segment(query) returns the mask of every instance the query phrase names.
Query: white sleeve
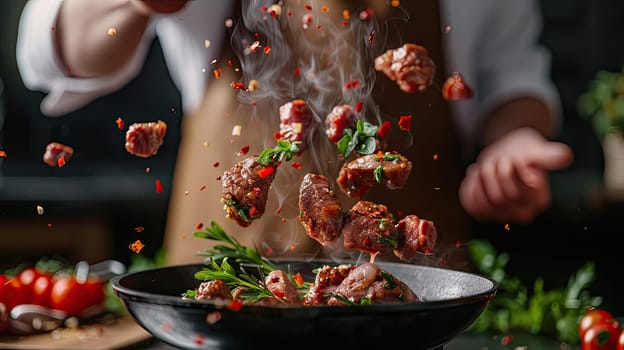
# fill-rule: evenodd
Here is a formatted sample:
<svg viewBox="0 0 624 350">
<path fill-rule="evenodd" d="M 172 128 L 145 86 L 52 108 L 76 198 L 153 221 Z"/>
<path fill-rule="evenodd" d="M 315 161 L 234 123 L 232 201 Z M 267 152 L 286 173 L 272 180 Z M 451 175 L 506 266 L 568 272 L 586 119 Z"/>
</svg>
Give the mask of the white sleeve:
<svg viewBox="0 0 624 350">
<path fill-rule="evenodd" d="M 117 90 L 137 76 L 141 69 L 150 44 L 154 36 L 153 24 L 150 24 L 131 61 L 120 70 L 112 74 L 95 78 L 77 78 L 69 76 L 67 67 L 63 67 L 56 52 L 54 42 L 54 28 L 62 0 L 28 0 L 20 18 L 16 48 L 16 57 L 19 72 L 25 85 L 28 89 L 42 91 L 48 94 L 41 103 L 41 111 L 47 116 L 60 116 L 84 106 L 96 98 Z"/>
</svg>

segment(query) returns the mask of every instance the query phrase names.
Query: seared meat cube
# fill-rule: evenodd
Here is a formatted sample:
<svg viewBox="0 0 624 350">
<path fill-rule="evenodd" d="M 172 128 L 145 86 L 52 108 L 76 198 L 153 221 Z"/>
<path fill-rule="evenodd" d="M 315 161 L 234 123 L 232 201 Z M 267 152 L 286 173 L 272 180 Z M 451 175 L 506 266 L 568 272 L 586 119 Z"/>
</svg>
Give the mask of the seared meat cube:
<svg viewBox="0 0 624 350">
<path fill-rule="evenodd" d="M 376 184 L 383 182 L 388 189 L 398 189 L 404 187 L 408 179 L 412 169 L 412 163 L 404 156 L 395 152 L 387 152 L 382 155 L 372 154 L 359 157 L 354 160 L 343 165 L 336 181 L 342 191 L 352 198 L 360 198 Z"/>
<path fill-rule="evenodd" d="M 291 282 L 288 276 L 284 271 L 280 270 L 273 270 L 264 278 L 265 285 L 273 294 L 276 298 L 285 302 L 289 304 L 299 304 L 301 303 L 296 289 Z"/>
<path fill-rule="evenodd" d="M 419 252 L 427 255 L 432 254 L 436 244 L 437 236 L 437 231 L 432 221 L 428 220 L 422 219 L 415 215 L 409 215 L 399 221 L 395 226 L 398 233 L 398 247 L 394 249 L 394 254 L 400 259 L 406 261 L 410 260 Z"/>
<path fill-rule="evenodd" d="M 344 130 L 348 128 L 354 128 L 356 121 L 356 117 L 352 107 L 349 105 L 338 105 L 340 106 L 335 106 L 325 119 L 326 133 L 328 137 L 331 142 L 336 143 L 344 136 Z"/>
<path fill-rule="evenodd" d="M 417 91 L 423 92 L 426 88 L 432 84 L 436 67 L 434 62 L 430 57 L 426 48 L 412 43 L 406 43 L 401 47 L 389 50 L 375 59 L 375 70 L 384 72 L 389 78 L 397 83 L 401 90 L 409 93 Z"/>
<path fill-rule="evenodd" d="M 348 275 L 335 290 L 335 295 L 328 300 L 328 305 L 342 305 L 346 304 L 343 298 L 348 300 L 353 303 L 360 304 L 365 302 L 372 303 L 385 303 L 416 302 L 419 300 L 415 293 L 405 284 L 387 272 L 381 270 L 378 266 L 371 263 L 363 263 L 350 271 Z"/>
<path fill-rule="evenodd" d="M 329 296 L 333 294 L 338 286 L 355 266 L 349 265 L 340 265 L 334 267 L 327 265 L 319 269 L 316 275 L 314 284 L 308 291 L 304 297 L 303 302 L 304 305 L 323 305 L 328 303 Z"/>
<path fill-rule="evenodd" d="M 130 126 L 126 133 L 125 147 L 128 152 L 134 155 L 145 158 L 155 155 L 162 144 L 167 130 L 167 124 L 160 120 L 157 122 L 135 123 Z"/>
<path fill-rule="evenodd" d="M 398 234 L 393 223 L 394 217 L 388 210 L 386 206 L 367 201 L 359 201 L 347 212 L 345 225 L 343 225 L 342 234 L 344 238 L 344 246 L 348 249 L 355 249 L 375 255 L 382 251 L 385 246 L 397 247 Z"/>
<path fill-rule="evenodd" d="M 275 165 L 264 165 L 257 162 L 255 157 L 249 157 L 240 162 L 225 172 L 222 178 L 222 196 L 221 201 L 226 212 L 226 217 L 236 221 L 241 227 L 248 227 L 255 219 L 259 218 L 264 214 L 269 190 L 273 180 L 277 169 Z"/>
<path fill-rule="evenodd" d="M 329 187 L 329 181 L 325 176 L 316 174 L 308 173 L 304 177 L 300 186 L 299 205 L 300 214 L 298 219 L 304 227 L 308 235 L 323 245 L 328 245 L 338 238 L 342 229 L 343 223 L 343 214 L 341 205 L 335 194 Z"/>
<path fill-rule="evenodd" d="M 199 287 L 196 290 L 195 300 L 205 300 L 220 299 L 233 300 L 233 297 L 226 283 L 221 280 L 209 280 L 201 283 Z"/>
<path fill-rule="evenodd" d="M 282 138 L 291 142 L 300 141 L 299 148 L 299 153 L 303 152 L 306 147 L 306 136 L 311 132 L 310 128 L 313 118 L 313 113 L 305 100 L 297 99 L 280 106 L 279 110 L 280 118 L 280 134 Z"/>
<path fill-rule="evenodd" d="M 43 161 L 50 166 L 55 167 L 62 167 L 72 156 L 74 151 L 72 147 L 60 143 L 54 142 L 50 142 L 46 147 L 45 152 L 43 156 Z"/>
</svg>

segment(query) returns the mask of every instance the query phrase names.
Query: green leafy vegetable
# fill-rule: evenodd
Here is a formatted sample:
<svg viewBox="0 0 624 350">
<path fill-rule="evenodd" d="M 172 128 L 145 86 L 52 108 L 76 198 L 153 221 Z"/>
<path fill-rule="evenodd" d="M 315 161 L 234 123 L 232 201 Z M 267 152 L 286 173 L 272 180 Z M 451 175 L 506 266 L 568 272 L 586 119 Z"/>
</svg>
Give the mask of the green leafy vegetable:
<svg viewBox="0 0 624 350">
<path fill-rule="evenodd" d="M 366 121 L 358 120 L 356 124 L 355 130 L 348 128 L 344 130 L 343 136 L 337 143 L 338 151 L 345 160 L 354 150 L 360 154 L 365 155 L 374 153 L 377 149 L 377 142 L 376 138 L 378 127 Z"/>
<path fill-rule="evenodd" d="M 590 295 L 588 288 L 594 278 L 594 266 L 593 262 L 588 262 L 570 277 L 566 287 L 545 290 L 543 278 L 537 278 L 530 289 L 519 278 L 507 275 L 505 268 L 510 256 L 505 253 L 498 254 L 494 247 L 489 242 L 482 240 L 472 240 L 470 247 L 470 254 L 473 261 L 481 273 L 488 275 L 499 283 L 499 288 L 496 296 L 489 304 L 485 310 L 469 329 L 478 332 L 488 331 L 507 332 L 514 329 L 524 330 L 534 334 L 549 336 L 570 343 L 578 343 L 578 323 L 588 307 L 599 307 L 603 298 Z"/>
<path fill-rule="evenodd" d="M 296 141 L 292 143 L 286 140 L 278 140 L 277 145 L 273 148 L 267 148 L 262 151 L 258 157 L 257 162 L 267 166 L 272 165 L 278 163 L 282 161 L 290 161 L 294 155 L 298 153 L 300 150 L 298 146 L 301 142 Z"/>
</svg>

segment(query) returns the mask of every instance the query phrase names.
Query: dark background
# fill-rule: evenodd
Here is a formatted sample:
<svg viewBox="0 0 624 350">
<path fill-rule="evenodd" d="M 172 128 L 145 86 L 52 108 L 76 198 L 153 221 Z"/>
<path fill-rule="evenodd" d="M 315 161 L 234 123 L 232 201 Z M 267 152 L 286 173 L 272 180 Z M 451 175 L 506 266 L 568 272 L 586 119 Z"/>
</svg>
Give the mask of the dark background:
<svg viewBox="0 0 624 350">
<path fill-rule="evenodd" d="M 0 266 L 36 260 L 42 255 L 59 255 L 71 260 L 86 259 L 94 262 L 110 256 L 127 263 L 132 253 L 127 246 L 138 238 L 147 244 L 141 254 L 152 256 L 161 244 L 179 136 L 180 98 L 168 75 L 157 42 L 153 45 L 148 61 L 141 75 L 122 90 L 61 118 L 49 118 L 40 114 L 39 107 L 43 94 L 25 89 L 18 74 L 15 59 L 15 41 L 19 16 L 25 0 L 0 1 L 0 77 L 4 82 L 3 103 L 5 112 L 0 114 L 0 146 L 7 154 L 0 167 Z M 474 224 L 477 237 L 490 239 L 499 250 L 512 253 L 508 271 L 530 282 L 537 276 L 544 276 L 547 288 L 565 285 L 569 276 L 588 260 L 596 261 L 597 275 L 594 288 L 618 314 L 624 314 L 624 283 L 621 274 L 622 231 L 619 214 L 624 212 L 624 201 L 606 195 L 602 189 L 604 162 L 601 145 L 588 123 L 576 112 L 576 101 L 599 69 L 619 71 L 624 62 L 623 27 L 624 2 L 617 0 L 542 0 L 545 23 L 542 41 L 553 54 L 552 77 L 560 91 L 565 117 L 564 127 L 560 140 L 570 145 L 576 154 L 573 166 L 552 175 L 553 207 L 532 224 L 505 229 L 500 225 Z M 125 131 L 118 130 L 115 121 L 120 116 L 127 126 L 134 122 L 164 120 L 169 126 L 165 144 L 154 158 L 142 159 L 128 154 L 123 147 Z M 45 145 L 52 140 L 68 144 L 77 151 L 64 168 L 52 168 L 40 161 Z M 156 193 L 154 182 L 159 178 L 164 185 L 165 193 Z M 41 217 L 36 214 L 36 205 L 41 205 L 47 211 Z"/>
</svg>

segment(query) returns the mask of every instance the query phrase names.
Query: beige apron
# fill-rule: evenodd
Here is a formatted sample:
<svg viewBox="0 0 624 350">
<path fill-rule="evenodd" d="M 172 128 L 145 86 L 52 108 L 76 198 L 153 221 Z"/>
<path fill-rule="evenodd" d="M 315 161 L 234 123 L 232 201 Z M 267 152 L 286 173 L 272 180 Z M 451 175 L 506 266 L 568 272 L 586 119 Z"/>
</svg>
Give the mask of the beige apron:
<svg viewBox="0 0 624 350">
<path fill-rule="evenodd" d="M 303 165 L 302 169 L 294 170 L 286 163 L 279 169 L 268 200 L 265 215 L 247 228 L 242 228 L 232 221 L 227 220 L 221 202 L 221 184 L 219 178 L 225 170 L 246 157 L 236 153 L 246 146 L 250 147 L 249 155 L 258 153 L 267 146 L 275 146 L 265 137 L 279 130 L 279 119 L 277 114 L 273 123 L 257 123 L 251 118 L 239 118 L 242 114 L 236 99 L 237 91 L 230 86 L 236 73 L 222 63 L 222 77 L 211 83 L 202 106 L 197 113 L 184 118 L 178 158 L 175 171 L 164 244 L 167 250 L 169 264 L 196 262 L 203 260 L 194 253 L 212 245 L 210 241 L 194 237 L 192 232 L 214 220 L 243 244 L 255 246 L 269 257 L 298 257 L 311 258 L 320 254 L 327 255 L 316 242 L 306 236 L 303 227 L 297 220 L 298 185 L 303 175 L 315 167 L 305 153 L 295 160 Z M 457 198 L 460 169 L 459 153 L 448 106 L 441 96 L 439 87 L 444 77 L 440 39 L 441 28 L 437 10 L 437 1 L 418 2 L 404 1 L 401 6 L 407 7 L 413 18 L 408 25 L 396 26 L 401 34 L 392 41 L 393 36 L 389 38 L 388 47 L 397 47 L 406 41 L 426 46 L 439 68 L 435 80 L 438 86 L 432 86 L 423 94 L 406 94 L 384 76 L 378 73 L 374 94 L 376 101 L 387 115 L 395 118 L 408 114 L 413 116 L 411 132 L 415 143 L 408 148 L 395 147 L 410 159 L 414 165 L 409 185 L 401 190 L 376 189 L 366 198 L 386 205 L 394 212 L 401 211 L 404 215 L 415 214 L 434 221 L 438 229 L 438 247 L 435 256 L 423 257 L 416 262 L 430 265 L 445 264 L 456 269 L 465 267 L 465 255 L 454 246 L 456 241 L 466 242 L 467 220 Z M 340 195 L 345 210 L 349 208 L 355 201 Z M 233 131 L 234 125 L 240 125 L 240 137 Z"/>
</svg>

